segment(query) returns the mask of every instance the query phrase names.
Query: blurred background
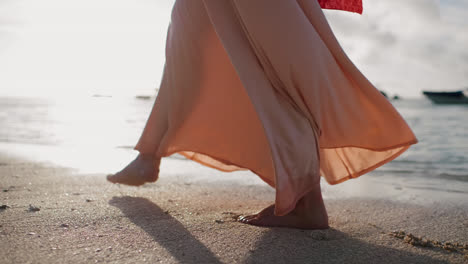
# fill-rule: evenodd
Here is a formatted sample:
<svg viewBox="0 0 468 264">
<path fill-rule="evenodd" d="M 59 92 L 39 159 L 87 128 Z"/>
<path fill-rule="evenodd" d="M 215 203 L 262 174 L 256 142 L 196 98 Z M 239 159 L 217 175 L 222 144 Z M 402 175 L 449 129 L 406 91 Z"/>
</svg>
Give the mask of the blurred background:
<svg viewBox="0 0 468 264">
<path fill-rule="evenodd" d="M 154 94 L 159 82 L 164 61 L 165 38 L 173 1 L 169 0 L 156 1 L 142 0 L 135 1 L 125 0 L 85 0 L 81 1 L 59 0 L 0 0 L 0 95 L 39 96 L 49 97 L 54 96 L 90 95 L 96 94 L 117 95 Z"/>
<path fill-rule="evenodd" d="M 164 42 L 173 0 L 84 0 L 80 1 L 60 0 L 0 0 L 0 95 L 40 96 L 85 95 L 99 94 L 116 95 L 154 94 L 159 83 L 164 62 Z M 336 34 L 348 54 L 369 79 L 380 89 L 406 97 L 418 97 L 422 89 L 451 90 L 468 86 L 468 7 L 468 2 L 464 0 L 372 0 L 364 1 L 365 9 L 363 16 L 339 11 L 325 11 Z"/>
<path fill-rule="evenodd" d="M 174 0 L 0 0 L 0 152 L 75 168 L 83 172 L 113 172 L 126 164 L 136 153 L 131 149 L 137 141 L 153 103 L 162 74 L 166 33 Z M 414 130 L 420 142 L 397 160 L 373 172 L 377 180 L 414 188 L 425 188 L 443 192 L 468 193 L 468 105 L 435 105 L 421 95 L 423 90 L 445 91 L 460 90 L 468 88 L 468 0 L 364 0 L 364 15 L 335 11 L 325 11 L 331 25 L 344 49 L 362 72 L 380 89 L 392 97 L 397 95 L 402 99 L 391 101 Z"/>
</svg>

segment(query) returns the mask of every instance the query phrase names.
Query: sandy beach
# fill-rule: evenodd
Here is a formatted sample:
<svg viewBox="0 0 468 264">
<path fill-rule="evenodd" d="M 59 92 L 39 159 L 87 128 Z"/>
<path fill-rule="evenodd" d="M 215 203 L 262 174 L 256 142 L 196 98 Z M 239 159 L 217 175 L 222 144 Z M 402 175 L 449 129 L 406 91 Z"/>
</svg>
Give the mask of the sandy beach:
<svg viewBox="0 0 468 264">
<path fill-rule="evenodd" d="M 112 185 L 105 181 L 104 175 L 79 174 L 74 170 L 33 162 L 2 153 L 0 157 L 0 202 L 2 206 L 0 210 L 0 263 L 97 263 L 101 262 L 120 263 L 285 263 L 466 263 L 468 259 L 468 207 L 466 203 L 452 204 L 447 202 L 423 204 L 355 196 L 344 198 L 328 190 L 334 186 L 323 186 L 330 218 L 331 229 L 323 231 L 310 231 L 275 228 L 263 228 L 245 225 L 234 220 L 238 215 L 253 213 L 270 204 L 275 192 L 269 187 L 256 184 L 245 184 L 228 177 L 215 181 L 209 180 L 210 175 L 197 176 L 180 174 L 165 176 L 163 171 L 160 181 L 137 188 Z"/>
<path fill-rule="evenodd" d="M 467 0 L 434 1 L 336 0 L 263 2 L 166 0 L 162 1 L 21 1 L 0 1 L 0 264 L 22 263 L 341 263 L 468 263 L 468 104 L 463 99 L 468 96 Z M 240 216 L 254 214 L 278 200 L 277 212 L 289 210 L 300 195 L 310 190 L 314 169 L 321 168 L 321 189 L 329 217 L 329 230 L 254 227 L 238 222 Z M 176 154 L 162 159 L 158 181 L 141 187 L 114 185 L 106 180 L 106 174 L 118 172 L 138 155 L 138 151 L 163 156 L 179 151 L 210 154 L 228 167 L 204 166 Z M 277 187 L 278 193 L 251 171 L 221 172 L 214 168 L 249 168 Z M 368 174 L 331 186 L 361 173 Z M 436 93 L 439 103 L 426 93 Z"/>
</svg>

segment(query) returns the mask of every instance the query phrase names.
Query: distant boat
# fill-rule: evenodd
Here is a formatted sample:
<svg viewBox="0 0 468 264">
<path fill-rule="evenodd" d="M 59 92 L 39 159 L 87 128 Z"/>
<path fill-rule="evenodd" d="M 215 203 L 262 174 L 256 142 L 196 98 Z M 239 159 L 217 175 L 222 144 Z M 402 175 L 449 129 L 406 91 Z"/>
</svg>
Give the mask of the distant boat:
<svg viewBox="0 0 468 264">
<path fill-rule="evenodd" d="M 153 97 L 145 95 L 144 95 L 139 95 L 135 96 L 136 99 L 145 100 L 149 100 Z"/>
<path fill-rule="evenodd" d="M 399 100 L 402 98 L 399 95 L 395 94 L 394 96 L 390 97 L 389 96 L 387 93 L 381 90 L 379 90 L 382 95 L 386 98 L 390 100 Z"/>
<path fill-rule="evenodd" d="M 467 93 L 468 92 L 464 91 L 459 90 L 461 91 L 443 92 L 437 92 L 423 91 L 423 94 L 428 97 L 431 101 L 437 104 L 468 104 L 468 100 Z"/>
</svg>

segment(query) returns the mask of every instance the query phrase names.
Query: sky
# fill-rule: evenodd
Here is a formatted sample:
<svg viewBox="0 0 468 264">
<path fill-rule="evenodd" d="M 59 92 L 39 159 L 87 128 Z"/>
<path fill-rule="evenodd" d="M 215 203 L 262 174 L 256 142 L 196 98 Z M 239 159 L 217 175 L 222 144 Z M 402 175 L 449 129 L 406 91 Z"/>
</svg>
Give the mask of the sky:
<svg viewBox="0 0 468 264">
<path fill-rule="evenodd" d="M 368 0 L 364 0 L 364 16 L 347 15 L 342 12 L 327 12 L 330 23 L 342 45 L 355 63 L 361 70 L 378 88 L 393 94 L 399 94 L 405 96 L 417 96 L 421 94 L 421 90 L 454 90 L 468 88 L 468 0 Z"/>
<path fill-rule="evenodd" d="M 173 0 L 82 0 L 78 1 L 64 0 L 0 0 L 0 95 L 31 96 L 60 96 L 105 94 L 114 95 L 150 95 L 155 93 L 160 81 L 164 62 L 165 41 Z M 419 97 L 422 90 L 456 90 L 468 87 L 468 0 L 364 0 L 364 15 L 360 15 L 338 11 L 326 11 L 326 15 L 342 46 L 361 71 L 380 89 L 392 95 L 397 94 L 404 97 Z"/>
</svg>

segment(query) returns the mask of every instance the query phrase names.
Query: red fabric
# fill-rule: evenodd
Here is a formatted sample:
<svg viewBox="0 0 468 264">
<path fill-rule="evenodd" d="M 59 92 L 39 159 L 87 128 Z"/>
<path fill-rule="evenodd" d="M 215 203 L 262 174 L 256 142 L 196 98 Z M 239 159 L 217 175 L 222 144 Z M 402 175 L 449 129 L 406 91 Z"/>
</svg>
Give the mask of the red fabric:
<svg viewBox="0 0 468 264">
<path fill-rule="evenodd" d="M 322 8 L 327 9 L 334 9 L 347 11 L 354 12 L 361 14 L 362 14 L 363 10 L 362 0 L 318 0 Z"/>
</svg>

